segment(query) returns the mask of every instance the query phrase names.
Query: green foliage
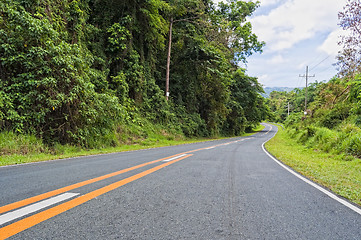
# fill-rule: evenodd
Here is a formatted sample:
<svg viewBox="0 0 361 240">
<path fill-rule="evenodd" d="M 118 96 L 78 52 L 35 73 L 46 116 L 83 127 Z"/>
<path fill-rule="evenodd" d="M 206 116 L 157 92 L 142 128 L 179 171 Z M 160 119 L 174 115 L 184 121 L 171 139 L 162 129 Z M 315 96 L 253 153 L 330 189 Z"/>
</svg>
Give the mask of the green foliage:
<svg viewBox="0 0 361 240">
<path fill-rule="evenodd" d="M 234 133 L 237 135 L 241 132 L 245 130 L 250 131 L 254 127 L 260 122 L 268 117 L 269 111 L 260 95 L 264 90 L 258 82 L 256 78 L 247 76 L 244 70 L 239 70 L 234 73 L 232 78 L 231 89 L 231 105 L 232 115 L 229 119 L 230 123 L 228 125 L 235 129 Z"/>
<path fill-rule="evenodd" d="M 311 85 L 311 96 L 307 111 L 307 115 L 304 115 L 297 102 L 305 92 L 299 90 L 289 93 L 272 93 L 272 110 L 277 112 L 279 108 L 276 104 L 281 101 L 284 105 L 285 100 L 291 102 L 296 105 L 297 112 L 292 108 L 291 115 L 286 118 L 285 124 L 291 136 L 301 143 L 309 147 L 332 153 L 345 154 L 361 157 L 360 144 L 360 134 L 361 130 L 360 125 L 361 113 L 360 106 L 360 79 L 358 74 L 353 81 L 346 82 L 341 79 L 335 78 L 326 83 L 318 83 Z"/>
<path fill-rule="evenodd" d="M 329 110 L 320 110 L 318 114 L 319 116 L 319 124 L 330 129 L 337 127 L 338 125 L 348 118 L 350 114 L 351 106 L 348 104 L 338 104 L 333 108 Z"/>
<path fill-rule="evenodd" d="M 126 44 L 130 36 L 130 32 L 125 27 L 120 25 L 120 23 L 114 23 L 112 26 L 107 29 L 107 33 L 109 34 L 108 41 L 108 51 L 112 53 L 114 53 L 125 50 L 127 46 Z M 118 57 L 114 58 L 118 60 Z"/>
<path fill-rule="evenodd" d="M 4 132 L 0 132 L 0 155 L 20 154 L 39 153 L 46 151 L 47 151 L 47 147 L 42 143 L 42 141 L 37 138 L 33 135 L 23 135 L 15 134 L 14 132 L 2 131 Z"/>
<path fill-rule="evenodd" d="M 333 131 L 327 128 L 321 127 L 323 128 L 317 128 L 315 132 L 314 136 L 309 142 L 309 146 L 319 146 L 317 147 L 323 150 L 323 151 L 330 152 L 336 151 L 339 147 L 338 145 L 345 139 L 341 136 L 344 134 L 337 132 Z"/>
<path fill-rule="evenodd" d="M 219 3 L 219 8 L 216 12 L 217 18 L 217 22 L 219 26 L 219 31 L 227 36 L 229 42 L 228 43 L 231 47 L 231 51 L 234 56 L 236 61 L 245 61 L 248 56 L 252 55 L 253 52 L 260 52 L 265 43 L 263 42 L 259 42 L 257 36 L 254 34 L 252 34 L 252 27 L 250 23 L 246 19 L 249 15 L 250 17 L 259 5 L 259 2 L 230 0 L 226 3 L 222 2 Z"/>
<path fill-rule="evenodd" d="M 287 117 L 287 119 L 285 121 L 285 126 L 287 127 L 291 127 L 298 123 L 300 123 L 302 119 L 303 115 L 303 113 L 301 112 L 297 113 L 294 113 Z"/>
<path fill-rule="evenodd" d="M 251 26 L 247 19 L 257 7 L 258 3 L 231 0 L 216 10 L 211 1 L 193 0 L 171 1 L 155 0 L 93 1 L 69 0 L 52 2 L 48 0 L 3 0 L 0 4 L 0 130 L 27 136 L 37 136 L 49 147 L 70 144 L 88 148 L 101 148 L 123 144 L 128 141 L 127 134 L 140 141 L 152 141 L 147 129 L 158 130 L 173 137 L 178 135 L 195 136 L 239 135 L 269 116 L 269 110 L 260 94 L 263 90 L 255 78 L 247 76 L 243 70 L 238 70 L 237 62 L 242 61 L 255 52 L 260 52 L 263 45 L 252 32 Z M 163 89 L 167 39 L 170 21 L 174 22 L 171 70 L 171 100 L 166 102 Z"/>
<path fill-rule="evenodd" d="M 361 158 L 361 133 L 356 133 L 358 134 L 354 134 L 344 140 L 342 145 L 342 149 L 348 154 Z"/>
<path fill-rule="evenodd" d="M 5 19 L 9 24 L 0 33 L 0 45 L 2 72 L 2 86 L 7 96 L 11 97 L 11 102 L 6 103 L 11 107 L 3 117 L 6 126 L 11 126 L 11 129 L 21 133 L 25 131 L 40 135 L 49 143 L 53 141 L 78 143 L 82 145 L 89 145 L 88 141 L 100 133 L 94 133 L 94 127 L 110 130 L 112 121 L 119 118 L 121 106 L 114 97 L 96 93 L 90 80 L 92 76 L 88 72 L 93 57 L 79 44 L 70 44 L 63 40 L 47 18 L 38 19 L 30 14 L 22 7 L 14 3 L 1 3 L 1 10 Z"/>
<path fill-rule="evenodd" d="M 358 204 L 361 204 L 361 183 L 360 179 L 361 165 L 361 160 L 351 156 L 346 155 L 342 153 L 333 153 L 331 150 L 328 154 L 318 149 L 312 149 L 302 144 L 297 143 L 293 137 L 289 135 L 289 130 L 283 131 L 280 127 L 277 135 L 265 144 L 268 151 L 269 151 L 280 160 L 297 171 L 330 189 L 336 193 L 349 199 Z M 332 139 L 331 133 L 327 129 L 322 129 L 323 133 L 319 135 L 326 135 L 328 139 Z M 336 131 L 330 130 L 334 133 Z"/>
</svg>

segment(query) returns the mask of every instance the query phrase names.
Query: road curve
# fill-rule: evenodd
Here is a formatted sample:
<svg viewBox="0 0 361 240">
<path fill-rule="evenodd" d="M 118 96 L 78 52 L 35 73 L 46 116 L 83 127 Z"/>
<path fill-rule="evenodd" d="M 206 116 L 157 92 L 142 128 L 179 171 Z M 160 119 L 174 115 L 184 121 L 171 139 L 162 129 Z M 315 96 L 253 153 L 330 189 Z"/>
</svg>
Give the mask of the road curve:
<svg viewBox="0 0 361 240">
<path fill-rule="evenodd" d="M 361 239 L 361 215 L 357 212 L 360 208 L 346 206 L 332 196 L 301 179 L 271 158 L 262 148 L 262 144 L 276 134 L 276 127 L 265 123 L 265 129 L 253 136 L 145 150 L 85 157 L 6 167 L 0 167 L 0 239 L 193 239 Z"/>
</svg>

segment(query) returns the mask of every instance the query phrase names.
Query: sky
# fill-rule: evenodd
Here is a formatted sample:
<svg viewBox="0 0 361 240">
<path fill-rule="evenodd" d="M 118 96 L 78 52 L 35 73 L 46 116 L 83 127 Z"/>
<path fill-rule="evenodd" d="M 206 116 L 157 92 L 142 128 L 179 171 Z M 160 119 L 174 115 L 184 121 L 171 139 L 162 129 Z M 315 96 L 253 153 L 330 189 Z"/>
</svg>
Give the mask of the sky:
<svg viewBox="0 0 361 240">
<path fill-rule="evenodd" d="M 309 82 L 322 81 L 328 81 L 337 74 L 336 57 L 340 47 L 338 46 L 339 36 L 343 34 L 343 30 L 339 27 L 338 12 L 342 11 L 346 4 L 346 0 L 260 0 L 260 6 L 249 20 L 253 27 L 253 31 L 258 37 L 260 41 L 264 41 L 266 45 L 263 49 L 263 54 L 256 53 L 249 57 L 247 65 L 242 67 L 246 68 L 248 76 L 258 77 L 258 81 L 265 87 L 305 87 L 305 78 L 299 77 L 306 74 L 306 66 L 309 66 L 309 75 L 314 76 L 309 78 Z M 216 3 L 222 0 L 214 0 Z"/>
</svg>

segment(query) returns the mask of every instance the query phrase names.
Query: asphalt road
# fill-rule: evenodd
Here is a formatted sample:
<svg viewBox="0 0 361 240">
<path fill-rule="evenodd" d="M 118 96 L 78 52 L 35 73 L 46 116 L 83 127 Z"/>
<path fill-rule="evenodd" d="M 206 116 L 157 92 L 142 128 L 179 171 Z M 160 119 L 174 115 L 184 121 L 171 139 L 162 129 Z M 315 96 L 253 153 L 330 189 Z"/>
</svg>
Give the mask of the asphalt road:
<svg viewBox="0 0 361 240">
<path fill-rule="evenodd" d="M 85 239 L 231 239 L 361 239 L 361 215 L 296 177 L 269 157 L 262 149 L 262 144 L 275 134 L 276 128 L 268 124 L 263 131 L 252 136 L 170 147 L 46 162 L 0 168 L 0 239 Z"/>
</svg>

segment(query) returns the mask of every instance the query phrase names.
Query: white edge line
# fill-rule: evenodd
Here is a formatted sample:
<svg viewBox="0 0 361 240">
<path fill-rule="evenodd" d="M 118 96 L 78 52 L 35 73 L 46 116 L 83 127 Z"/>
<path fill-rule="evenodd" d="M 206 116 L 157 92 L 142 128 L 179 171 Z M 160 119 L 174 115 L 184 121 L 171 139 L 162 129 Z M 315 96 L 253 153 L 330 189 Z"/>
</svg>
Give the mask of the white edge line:
<svg viewBox="0 0 361 240">
<path fill-rule="evenodd" d="M 338 196 L 313 182 L 291 169 L 287 166 L 274 157 L 266 150 L 264 146 L 271 138 L 270 138 L 262 144 L 262 148 L 265 153 L 273 160 L 282 167 L 295 176 L 305 182 L 317 189 L 328 196 L 335 200 L 354 211 L 359 214 L 361 215 L 361 209 L 347 201 L 339 197 Z M 276 132 L 277 133 L 278 131 L 278 127 Z"/>
<path fill-rule="evenodd" d="M 0 215 L 0 225 L 1 225 L 16 219 L 32 213 L 47 207 L 66 200 L 74 197 L 75 196 L 79 195 L 79 193 L 65 193 L 60 195 L 59 195 L 42 201 L 25 207 L 19 209 L 2 215 Z"/>
<path fill-rule="evenodd" d="M 186 154 L 181 154 L 183 155 L 176 156 L 169 159 L 164 160 L 161 162 L 167 162 L 183 157 L 188 155 Z"/>
</svg>

